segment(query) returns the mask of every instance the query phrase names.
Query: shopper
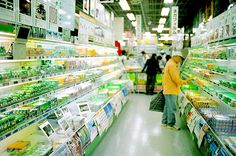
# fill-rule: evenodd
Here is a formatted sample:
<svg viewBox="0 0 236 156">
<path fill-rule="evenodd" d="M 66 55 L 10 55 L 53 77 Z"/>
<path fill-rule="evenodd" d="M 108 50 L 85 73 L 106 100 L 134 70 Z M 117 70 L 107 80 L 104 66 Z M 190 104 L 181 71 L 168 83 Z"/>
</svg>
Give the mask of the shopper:
<svg viewBox="0 0 236 156">
<path fill-rule="evenodd" d="M 171 57 L 170 55 L 166 55 L 165 60 L 166 58 L 166 64 L 168 62 Z"/>
<path fill-rule="evenodd" d="M 176 108 L 176 104 L 177 96 L 180 92 L 180 86 L 186 84 L 187 84 L 188 81 L 184 80 L 182 80 L 179 73 L 178 64 L 182 61 L 183 57 L 181 53 L 180 52 L 177 52 L 173 53 L 172 57 L 167 63 L 164 70 L 163 81 L 163 92 L 165 99 L 165 105 L 162 118 L 162 126 L 165 127 L 167 126 L 168 128 L 176 130 L 180 130 L 180 128 L 175 125 L 176 123 L 175 116 Z"/>
<path fill-rule="evenodd" d="M 146 74 L 147 74 L 146 89 L 146 93 L 148 96 L 148 94 L 152 95 L 153 94 L 156 80 L 156 77 L 157 73 L 161 73 L 161 69 L 160 69 L 158 60 L 156 58 L 156 54 L 152 54 L 151 58 L 147 60 L 142 70 L 143 73 L 147 67 Z"/>
<path fill-rule="evenodd" d="M 161 50 L 160 55 L 162 58 L 159 62 L 159 65 L 162 70 L 164 69 L 166 62 L 165 57 L 165 53 L 166 52 L 162 51 Z"/>
<path fill-rule="evenodd" d="M 144 67 L 145 64 L 149 58 L 149 57 L 145 51 L 143 51 L 141 52 L 142 56 L 141 66 Z"/>
</svg>

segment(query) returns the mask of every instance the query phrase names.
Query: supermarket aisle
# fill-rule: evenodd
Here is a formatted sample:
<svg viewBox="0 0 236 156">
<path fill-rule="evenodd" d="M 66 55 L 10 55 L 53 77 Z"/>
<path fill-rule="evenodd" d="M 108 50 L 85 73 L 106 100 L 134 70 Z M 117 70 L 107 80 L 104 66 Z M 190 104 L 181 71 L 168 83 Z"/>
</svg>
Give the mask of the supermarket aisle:
<svg viewBox="0 0 236 156">
<path fill-rule="evenodd" d="M 121 113 L 119 117 L 112 126 L 105 137 L 95 150 L 93 156 L 157 156 L 201 156 L 201 153 L 200 153 L 192 140 L 188 130 L 175 131 L 160 127 L 161 119 L 161 113 L 154 112 L 150 112 L 148 109 L 151 96 L 148 96 L 140 94 L 135 94 L 130 96 L 130 100 L 129 102 Z"/>
</svg>

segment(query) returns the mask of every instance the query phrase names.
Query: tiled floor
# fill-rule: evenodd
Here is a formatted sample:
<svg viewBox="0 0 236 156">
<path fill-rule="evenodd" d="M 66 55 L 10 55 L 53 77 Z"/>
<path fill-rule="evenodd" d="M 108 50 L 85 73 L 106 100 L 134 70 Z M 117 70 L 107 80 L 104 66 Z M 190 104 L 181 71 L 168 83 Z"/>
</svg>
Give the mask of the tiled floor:
<svg viewBox="0 0 236 156">
<path fill-rule="evenodd" d="M 188 130 L 184 129 L 180 131 L 175 131 L 160 127 L 161 122 L 161 118 L 162 114 L 157 112 L 151 112 L 148 110 L 151 97 L 146 95 L 140 94 L 132 94 L 129 99 L 130 99 L 118 118 L 112 126 L 105 137 L 95 150 L 92 156 L 201 156 L 201 154 L 197 148 L 196 144 L 192 140 L 191 136 Z"/>
</svg>

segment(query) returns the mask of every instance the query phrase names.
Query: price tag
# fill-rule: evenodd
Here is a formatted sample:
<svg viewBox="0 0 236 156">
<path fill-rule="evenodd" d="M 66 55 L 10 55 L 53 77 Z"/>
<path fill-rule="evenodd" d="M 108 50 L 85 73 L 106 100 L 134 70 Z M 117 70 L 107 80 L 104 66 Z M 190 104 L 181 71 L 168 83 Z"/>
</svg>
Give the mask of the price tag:
<svg viewBox="0 0 236 156">
<path fill-rule="evenodd" d="M 201 145 L 206 132 L 205 133 L 204 127 L 207 127 L 207 124 L 204 124 L 204 125 L 201 129 L 199 133 L 198 140 L 198 147 L 200 148 Z"/>
<path fill-rule="evenodd" d="M 9 82 L 5 83 L 3 83 L 3 86 L 9 86 Z"/>
<path fill-rule="evenodd" d="M 3 109 L 1 109 L 0 112 L 4 112 L 8 109 L 5 108 Z"/>
<path fill-rule="evenodd" d="M 4 136 L 6 138 L 10 136 L 11 135 L 13 134 L 11 133 L 9 133 Z"/>
<path fill-rule="evenodd" d="M 29 125 L 33 124 L 34 122 L 35 121 L 31 121 L 30 123 L 29 121 Z"/>
</svg>

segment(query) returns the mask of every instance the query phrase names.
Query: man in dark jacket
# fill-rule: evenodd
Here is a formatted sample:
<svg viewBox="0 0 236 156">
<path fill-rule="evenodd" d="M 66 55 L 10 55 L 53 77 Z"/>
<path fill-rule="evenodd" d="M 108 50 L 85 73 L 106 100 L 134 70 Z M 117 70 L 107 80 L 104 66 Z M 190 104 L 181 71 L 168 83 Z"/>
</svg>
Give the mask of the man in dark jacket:
<svg viewBox="0 0 236 156">
<path fill-rule="evenodd" d="M 151 95 L 153 94 L 156 80 L 156 77 L 157 73 L 161 73 L 162 72 L 159 66 L 159 63 L 157 59 L 156 58 L 156 54 L 152 54 L 152 57 L 146 61 L 144 68 L 142 70 L 143 73 L 147 67 L 146 74 L 147 74 L 146 89 L 146 94 L 150 94 Z M 160 59 L 160 56 L 157 58 Z"/>
</svg>

